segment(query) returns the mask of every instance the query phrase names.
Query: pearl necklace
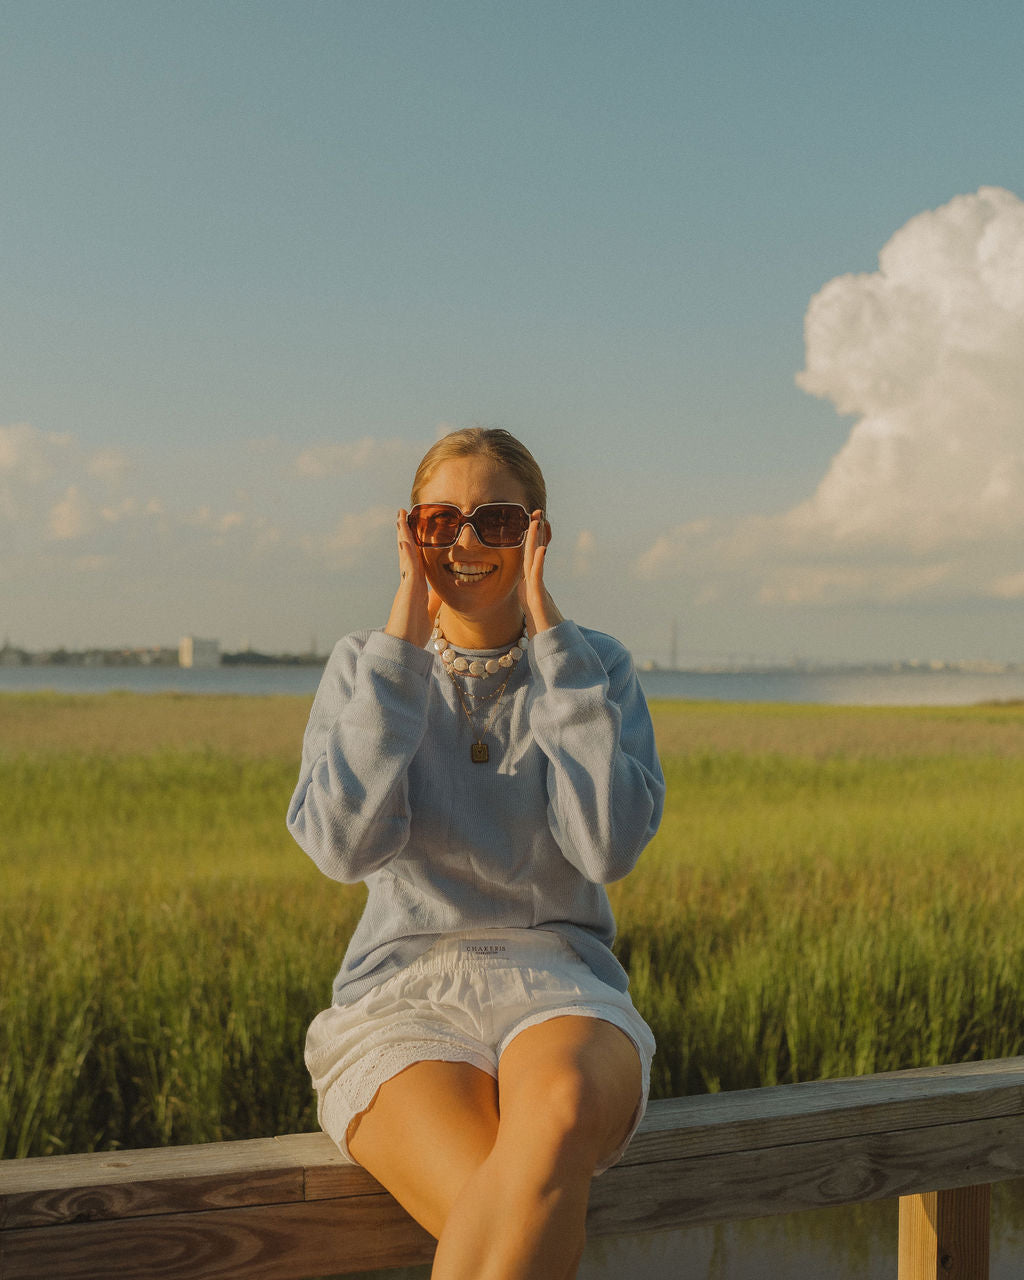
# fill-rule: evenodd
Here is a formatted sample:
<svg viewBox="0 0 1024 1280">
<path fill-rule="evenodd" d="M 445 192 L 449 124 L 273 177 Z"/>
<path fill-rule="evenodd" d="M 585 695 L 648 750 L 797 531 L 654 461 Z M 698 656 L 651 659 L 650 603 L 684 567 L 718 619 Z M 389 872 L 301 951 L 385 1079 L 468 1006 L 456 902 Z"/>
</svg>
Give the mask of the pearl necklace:
<svg viewBox="0 0 1024 1280">
<path fill-rule="evenodd" d="M 510 669 L 520 660 L 529 645 L 525 622 L 522 635 L 507 653 L 498 658 L 482 659 L 470 659 L 458 654 L 450 645 L 440 628 L 440 624 L 436 621 L 431 638 L 433 647 L 440 656 L 446 670 L 451 674 L 456 673 L 477 677 L 496 674 L 500 669 Z"/>
<path fill-rule="evenodd" d="M 494 693 L 478 698 L 474 695 L 467 695 L 482 703 L 493 701 L 494 705 L 485 725 L 471 744 L 470 757 L 473 763 L 486 764 L 489 760 L 489 749 L 483 739 L 493 724 L 499 708 L 501 698 L 511 678 L 513 670 L 527 648 L 528 639 L 525 623 L 522 636 L 510 650 L 499 658 L 469 660 L 452 649 L 440 628 L 439 622 L 435 622 L 432 638 L 433 647 L 438 654 L 453 685 L 459 702 L 472 731 L 474 727 L 474 712 L 465 701 L 468 691 L 464 692 L 455 673 L 478 677 L 497 674 L 502 668 L 506 670 L 505 678 Z"/>
</svg>

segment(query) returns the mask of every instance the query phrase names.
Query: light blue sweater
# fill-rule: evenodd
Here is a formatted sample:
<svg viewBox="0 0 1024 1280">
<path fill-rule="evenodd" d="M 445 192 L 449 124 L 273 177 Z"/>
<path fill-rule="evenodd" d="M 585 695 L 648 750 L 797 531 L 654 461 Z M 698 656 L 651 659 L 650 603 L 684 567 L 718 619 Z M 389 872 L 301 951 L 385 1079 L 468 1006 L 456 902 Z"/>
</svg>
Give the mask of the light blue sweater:
<svg viewBox="0 0 1024 1280">
<path fill-rule="evenodd" d="M 338 642 L 325 669 L 306 730 L 300 777 L 288 811 L 288 829 L 325 874 L 344 883 L 366 880 L 369 898 L 334 984 L 334 1002 L 347 1004 L 409 963 L 447 932 L 493 927 L 550 929 L 562 934 L 601 979 L 623 991 L 629 981 L 610 949 L 616 929 L 604 884 L 625 877 L 659 826 L 665 789 L 649 713 L 629 653 L 613 638 L 566 621 L 534 637 L 498 702 L 480 702 L 471 728 L 438 656 L 380 631 L 355 633 Z M 497 714 L 485 735 L 491 761 L 474 764 L 469 751 L 492 711 Z M 485 695 L 504 678 L 503 674 L 471 683 Z"/>
</svg>

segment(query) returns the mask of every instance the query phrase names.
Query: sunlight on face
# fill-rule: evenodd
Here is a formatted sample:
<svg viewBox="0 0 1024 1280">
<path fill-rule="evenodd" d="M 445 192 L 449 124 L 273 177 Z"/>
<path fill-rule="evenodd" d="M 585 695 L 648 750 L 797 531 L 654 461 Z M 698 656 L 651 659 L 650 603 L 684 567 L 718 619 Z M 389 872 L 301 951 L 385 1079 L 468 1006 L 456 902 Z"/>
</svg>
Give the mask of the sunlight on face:
<svg viewBox="0 0 1024 1280">
<path fill-rule="evenodd" d="M 486 547 L 478 539 L 474 529 L 464 525 L 455 544 L 447 548 L 420 548 L 429 584 L 440 597 L 446 610 L 494 630 L 494 645 L 500 644 L 519 628 L 522 611 L 517 597 L 522 574 L 523 548 L 505 549 Z M 520 480 L 503 465 L 484 455 L 467 455 L 442 462 L 416 497 L 419 502 L 450 503 L 466 514 L 487 502 L 516 502 L 528 508 L 528 496 Z"/>
</svg>

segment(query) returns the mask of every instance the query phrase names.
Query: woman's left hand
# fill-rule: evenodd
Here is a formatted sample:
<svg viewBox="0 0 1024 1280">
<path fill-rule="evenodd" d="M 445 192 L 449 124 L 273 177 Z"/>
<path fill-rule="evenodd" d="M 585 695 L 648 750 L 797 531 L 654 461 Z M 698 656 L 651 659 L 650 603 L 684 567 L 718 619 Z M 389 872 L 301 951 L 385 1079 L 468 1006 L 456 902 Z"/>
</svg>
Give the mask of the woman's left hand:
<svg viewBox="0 0 1024 1280">
<path fill-rule="evenodd" d="M 544 519 L 543 512 L 537 510 L 532 513 L 531 522 L 524 545 L 523 575 L 519 585 L 519 597 L 526 620 L 527 634 L 531 638 L 539 632 L 546 630 L 563 621 L 563 617 L 554 602 L 544 582 L 543 573 L 547 544 L 550 539 L 550 527 Z"/>
</svg>

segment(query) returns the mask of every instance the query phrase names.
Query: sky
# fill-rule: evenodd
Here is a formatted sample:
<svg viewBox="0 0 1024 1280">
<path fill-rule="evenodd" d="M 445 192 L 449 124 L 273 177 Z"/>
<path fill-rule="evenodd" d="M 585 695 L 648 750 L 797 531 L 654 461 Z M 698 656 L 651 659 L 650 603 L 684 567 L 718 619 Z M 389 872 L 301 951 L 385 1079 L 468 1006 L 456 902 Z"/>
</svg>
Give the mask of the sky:
<svg viewBox="0 0 1024 1280">
<path fill-rule="evenodd" d="M 590 0 L 127 0 L 7 0 L 0 32 L 0 639 L 27 648 L 174 645 L 184 633 L 218 638 L 223 648 L 325 652 L 340 634 L 385 622 L 397 579 L 393 525 L 420 455 L 445 430 L 474 425 L 507 427 L 531 448 L 546 473 L 553 534 L 547 578 L 563 614 L 616 635 L 643 661 L 708 662 L 928 658 L 1024 661 L 1024 6 L 1013 0 L 870 0 L 827 8 L 801 0 Z"/>
</svg>

